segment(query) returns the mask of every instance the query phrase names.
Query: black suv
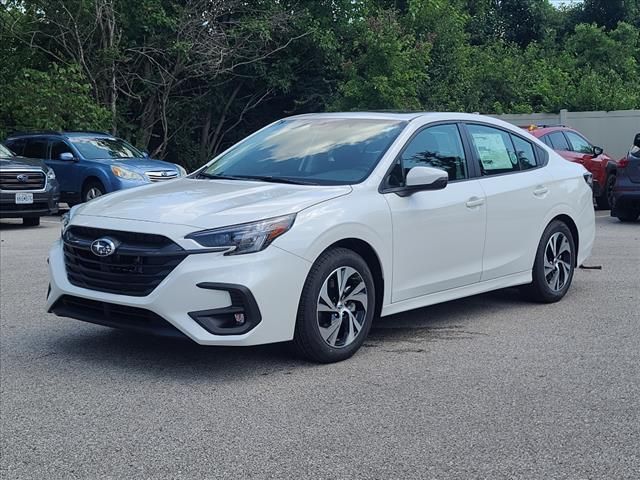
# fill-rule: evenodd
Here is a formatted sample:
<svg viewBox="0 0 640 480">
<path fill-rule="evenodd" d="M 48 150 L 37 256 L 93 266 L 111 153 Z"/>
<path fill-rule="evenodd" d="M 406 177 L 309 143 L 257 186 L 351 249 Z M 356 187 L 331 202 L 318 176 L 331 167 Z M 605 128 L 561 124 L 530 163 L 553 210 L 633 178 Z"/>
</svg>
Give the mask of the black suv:
<svg viewBox="0 0 640 480">
<path fill-rule="evenodd" d="M 54 171 L 48 167 L 40 160 L 29 159 L 17 156 L 0 143 L 0 218 L 22 218 L 25 225 L 32 226 L 39 225 L 41 216 L 57 213 L 60 194 L 59 187 Z"/>
<path fill-rule="evenodd" d="M 613 200 L 613 206 L 611 210 L 611 215 L 616 217 L 623 222 L 632 222 L 637 220 L 640 216 L 640 132 L 635 136 L 633 146 L 627 156 L 618 162 L 616 182 L 614 187 L 612 196 Z"/>
</svg>

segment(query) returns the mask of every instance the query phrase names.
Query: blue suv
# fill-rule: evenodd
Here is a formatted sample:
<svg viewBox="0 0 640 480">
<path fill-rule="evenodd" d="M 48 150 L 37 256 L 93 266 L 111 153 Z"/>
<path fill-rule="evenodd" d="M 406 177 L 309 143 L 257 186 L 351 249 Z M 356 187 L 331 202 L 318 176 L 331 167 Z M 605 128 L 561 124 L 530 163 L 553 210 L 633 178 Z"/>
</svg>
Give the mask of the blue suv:
<svg viewBox="0 0 640 480">
<path fill-rule="evenodd" d="M 14 152 L 24 157 L 42 159 L 53 169 L 60 185 L 61 201 L 72 205 L 90 200 L 98 196 L 118 190 L 177 178 L 186 175 L 184 168 L 175 164 L 149 158 L 148 154 L 139 150 L 123 140 L 101 132 L 62 132 L 43 131 L 10 135 L 4 144 Z"/>
</svg>

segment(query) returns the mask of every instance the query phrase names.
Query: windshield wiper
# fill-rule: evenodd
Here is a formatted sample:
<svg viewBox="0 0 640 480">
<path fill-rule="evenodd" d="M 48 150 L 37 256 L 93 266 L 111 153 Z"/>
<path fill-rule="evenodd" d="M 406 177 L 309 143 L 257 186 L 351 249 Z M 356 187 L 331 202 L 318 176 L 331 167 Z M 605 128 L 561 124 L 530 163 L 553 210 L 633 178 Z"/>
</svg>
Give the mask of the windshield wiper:
<svg viewBox="0 0 640 480">
<path fill-rule="evenodd" d="M 228 175 L 210 174 L 202 171 L 198 176 L 210 179 L 239 180 L 250 180 L 277 183 L 301 185 L 317 185 L 316 183 L 295 179 L 279 177 L 269 176 L 236 175 Z"/>
<path fill-rule="evenodd" d="M 254 180 L 275 183 L 291 184 L 298 185 L 317 185 L 316 183 L 303 180 L 288 178 L 284 177 L 266 176 L 257 176 L 243 175 L 234 177 L 239 179 Z"/>
<path fill-rule="evenodd" d="M 213 174 L 211 174 L 204 172 L 202 172 L 198 174 L 198 178 L 216 179 L 231 180 L 243 180 L 246 178 L 242 177 L 232 176 Z"/>
</svg>

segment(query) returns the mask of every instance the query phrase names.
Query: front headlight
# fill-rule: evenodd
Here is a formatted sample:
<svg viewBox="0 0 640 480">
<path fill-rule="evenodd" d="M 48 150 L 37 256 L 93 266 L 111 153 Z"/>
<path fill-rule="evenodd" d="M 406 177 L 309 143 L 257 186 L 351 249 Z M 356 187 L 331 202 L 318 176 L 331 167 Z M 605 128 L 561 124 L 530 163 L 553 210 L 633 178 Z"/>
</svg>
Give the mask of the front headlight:
<svg viewBox="0 0 640 480">
<path fill-rule="evenodd" d="M 295 218 L 295 214 L 288 215 L 255 222 L 219 228 L 197 232 L 190 234 L 185 237 L 195 241 L 204 247 L 212 248 L 229 249 L 224 255 L 236 255 L 257 252 L 263 250 L 278 237 L 287 232 L 293 225 Z"/>
<path fill-rule="evenodd" d="M 47 172 L 47 179 L 50 180 L 55 180 L 56 178 L 56 176 L 54 170 L 50 168 Z"/>
<path fill-rule="evenodd" d="M 181 177 L 183 177 L 187 175 L 187 173 L 186 169 L 179 165 L 176 165 L 177 169 L 178 168 L 180 178 Z"/>
<path fill-rule="evenodd" d="M 69 225 L 71 218 L 70 210 L 69 212 L 67 212 L 61 216 L 61 236 L 64 237 L 65 232 Z"/>
<path fill-rule="evenodd" d="M 128 169 L 119 166 L 111 166 L 111 171 L 112 169 L 113 174 L 120 178 L 127 180 L 131 180 L 146 181 L 145 177 L 138 173 Z"/>
</svg>

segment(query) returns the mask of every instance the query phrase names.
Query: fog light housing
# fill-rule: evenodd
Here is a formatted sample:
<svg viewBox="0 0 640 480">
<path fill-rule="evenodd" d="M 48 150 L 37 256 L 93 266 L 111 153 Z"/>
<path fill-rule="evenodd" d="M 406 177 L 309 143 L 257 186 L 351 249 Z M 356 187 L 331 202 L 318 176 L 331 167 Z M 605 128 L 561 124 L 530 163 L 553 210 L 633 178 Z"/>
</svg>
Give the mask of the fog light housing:
<svg viewBox="0 0 640 480">
<path fill-rule="evenodd" d="M 261 322 L 261 315 L 255 299 L 249 289 L 241 285 L 207 282 L 197 284 L 197 287 L 212 290 L 220 290 L 228 292 L 231 300 L 231 305 L 226 307 L 199 311 L 189 312 L 188 315 L 209 333 L 216 335 L 240 335 L 248 332 Z"/>
</svg>

